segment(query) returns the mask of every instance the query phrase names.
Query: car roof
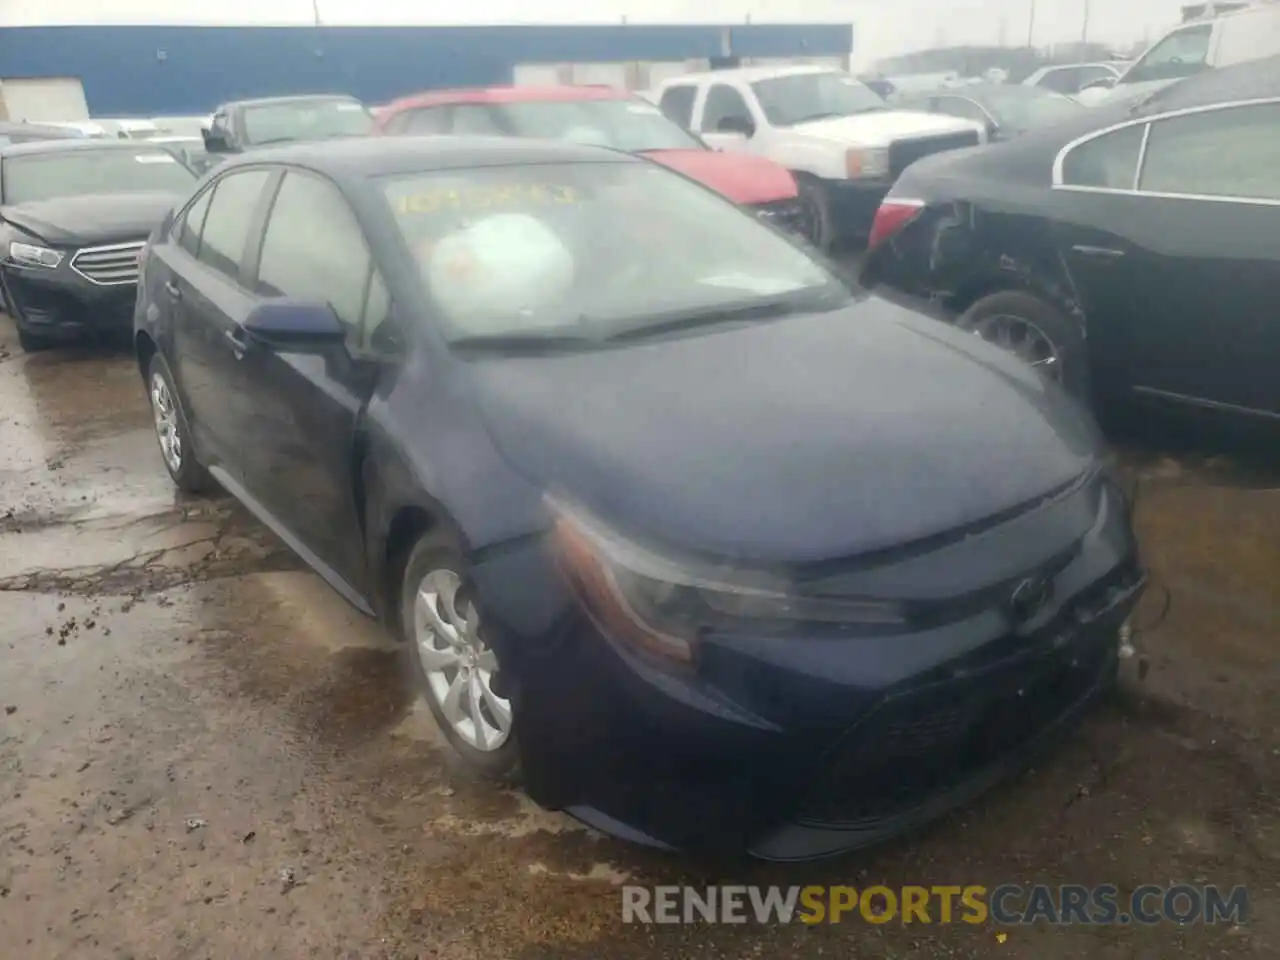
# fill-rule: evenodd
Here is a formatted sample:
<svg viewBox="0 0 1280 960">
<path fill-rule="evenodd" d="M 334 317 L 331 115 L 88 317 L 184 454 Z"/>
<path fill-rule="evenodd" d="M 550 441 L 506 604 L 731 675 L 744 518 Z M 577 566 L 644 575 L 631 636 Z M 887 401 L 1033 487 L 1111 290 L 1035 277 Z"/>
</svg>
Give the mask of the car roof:
<svg viewBox="0 0 1280 960">
<path fill-rule="evenodd" d="M 0 121 L 0 135 L 33 135 L 57 139 L 78 140 L 85 139 L 81 132 L 72 128 L 61 127 L 53 124 L 46 124 L 6 121 Z"/>
<path fill-rule="evenodd" d="M 13 157 L 80 151 L 106 151 L 110 150 L 139 152 L 148 149 L 148 140 L 133 140 L 103 139 L 83 137 L 73 137 L 65 139 L 46 140 L 0 146 L 0 156 Z"/>
<path fill-rule="evenodd" d="M 689 73 L 664 80 L 661 86 L 671 86 L 687 81 L 699 82 L 718 79 L 734 79 L 749 83 L 770 79 L 800 75 L 841 72 L 832 67 L 808 64 L 806 65 L 766 65 Z"/>
<path fill-rule="evenodd" d="M 1142 101 L 1139 109 L 1142 114 L 1217 104 L 1238 100 L 1261 99 L 1280 96 L 1280 56 L 1272 56 L 1236 65 L 1209 70 L 1182 80 L 1163 88 Z"/>
<path fill-rule="evenodd" d="M 274 145 L 258 148 L 230 158 L 219 166 L 220 170 L 266 162 L 303 166 L 339 178 L 357 178 L 473 167 L 515 166 L 553 163 L 642 162 L 620 151 L 562 141 L 546 141 L 506 137 L 434 136 L 404 136 L 400 137 L 355 137 L 347 139 Z"/>
<path fill-rule="evenodd" d="M 503 104 L 529 102 L 561 102 L 635 99 L 634 93 L 605 85 L 572 85 L 516 86 L 507 85 L 475 88 L 458 88 L 427 91 L 398 98 L 383 108 L 389 113 L 406 109 L 454 104 Z"/>
<path fill-rule="evenodd" d="M 357 98 L 347 94 L 331 93 L 333 94 L 306 94 L 248 99 L 225 102 L 219 105 L 215 112 L 222 111 L 231 108 L 240 108 L 291 104 L 312 101 L 329 101 L 360 102 Z"/>
</svg>

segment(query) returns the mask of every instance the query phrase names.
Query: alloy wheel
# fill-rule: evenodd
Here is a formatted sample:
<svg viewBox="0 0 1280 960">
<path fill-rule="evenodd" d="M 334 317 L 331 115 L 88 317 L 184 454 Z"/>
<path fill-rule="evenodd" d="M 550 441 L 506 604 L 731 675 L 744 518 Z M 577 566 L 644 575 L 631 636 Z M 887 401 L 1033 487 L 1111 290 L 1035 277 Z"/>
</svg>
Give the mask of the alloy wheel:
<svg viewBox="0 0 1280 960">
<path fill-rule="evenodd" d="M 482 640 L 479 614 L 474 604 L 463 595 L 461 577 L 450 569 L 436 569 L 428 572 L 419 583 L 413 606 L 415 648 L 431 695 L 435 698 L 443 716 L 457 736 L 469 745 L 483 752 L 496 751 L 508 741 L 512 728 L 512 712 L 510 702 L 494 693 L 493 682 L 499 668 L 495 652 Z"/>
<path fill-rule="evenodd" d="M 170 471 L 176 474 L 181 471 L 183 464 L 183 449 L 180 423 L 176 404 L 166 380 L 159 372 L 152 374 L 150 391 L 156 434 L 163 457 Z"/>
<path fill-rule="evenodd" d="M 988 342 L 1005 350 L 1052 379 L 1060 381 L 1062 373 L 1059 352 L 1052 339 L 1034 323 L 1024 317 L 1008 314 L 993 314 L 975 321 L 971 331 Z"/>
</svg>

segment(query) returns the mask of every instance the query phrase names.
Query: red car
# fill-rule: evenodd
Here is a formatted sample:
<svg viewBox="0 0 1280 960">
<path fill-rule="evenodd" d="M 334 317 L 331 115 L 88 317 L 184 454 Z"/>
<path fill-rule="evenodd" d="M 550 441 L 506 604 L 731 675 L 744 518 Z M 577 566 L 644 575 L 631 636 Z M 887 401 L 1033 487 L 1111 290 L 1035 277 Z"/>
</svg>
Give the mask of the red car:
<svg viewBox="0 0 1280 960">
<path fill-rule="evenodd" d="M 746 154 L 715 151 L 664 116 L 656 106 L 625 91 L 603 86 L 565 86 L 541 87 L 500 87 L 430 91 L 395 100 L 377 111 L 376 128 L 387 135 L 497 135 L 569 140 L 601 145 L 647 157 L 700 182 L 737 203 L 754 210 L 778 227 L 808 238 L 810 220 L 799 196 L 795 179 L 787 169 L 771 161 Z"/>
</svg>

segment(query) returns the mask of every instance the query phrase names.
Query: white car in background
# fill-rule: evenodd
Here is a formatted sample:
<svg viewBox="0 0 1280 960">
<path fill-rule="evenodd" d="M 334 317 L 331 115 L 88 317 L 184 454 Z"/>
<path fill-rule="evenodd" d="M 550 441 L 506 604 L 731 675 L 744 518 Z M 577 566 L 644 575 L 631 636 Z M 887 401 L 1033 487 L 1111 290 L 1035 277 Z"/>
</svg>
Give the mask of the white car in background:
<svg viewBox="0 0 1280 960">
<path fill-rule="evenodd" d="M 844 72 L 818 66 L 761 66 L 690 74 L 666 79 L 656 89 L 659 107 L 668 118 L 702 137 L 712 148 L 756 154 L 788 168 L 795 177 L 813 224 L 811 234 L 819 247 L 828 248 L 841 239 L 865 235 L 885 194 L 903 169 L 919 158 L 945 150 L 975 146 L 987 141 L 986 127 L 972 121 L 921 112 L 895 109 L 861 81 Z"/>
<path fill-rule="evenodd" d="M 1022 85 L 1038 87 L 1060 94 L 1074 97 L 1094 84 L 1115 82 L 1129 65 L 1127 61 L 1098 61 L 1100 62 L 1054 65 L 1040 68 L 1023 80 Z"/>
<path fill-rule="evenodd" d="M 1087 105 L 1139 99 L 1181 79 L 1212 69 L 1220 68 L 1280 54 L 1280 4 L 1269 3 L 1219 15 L 1209 19 L 1188 22 L 1173 28 L 1158 40 L 1115 81 L 1101 80 L 1080 92 L 1078 99 Z"/>
</svg>

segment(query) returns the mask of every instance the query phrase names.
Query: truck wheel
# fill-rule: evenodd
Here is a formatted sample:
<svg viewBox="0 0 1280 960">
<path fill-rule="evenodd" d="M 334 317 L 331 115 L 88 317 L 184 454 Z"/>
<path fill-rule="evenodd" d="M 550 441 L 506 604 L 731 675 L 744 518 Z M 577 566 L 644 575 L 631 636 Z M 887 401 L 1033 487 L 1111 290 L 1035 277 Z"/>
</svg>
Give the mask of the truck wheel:
<svg viewBox="0 0 1280 960">
<path fill-rule="evenodd" d="M 831 207 L 824 188 L 817 179 L 806 175 L 796 175 L 797 186 L 800 200 L 807 213 L 809 241 L 819 250 L 825 253 L 831 251 L 836 239 Z"/>
<path fill-rule="evenodd" d="M 973 333 L 1011 353 L 1057 382 L 1071 395 L 1088 407 L 1091 402 L 1090 372 L 1086 339 L 1080 323 L 1046 301 L 1029 293 L 1011 290 L 995 293 L 982 298 L 969 307 L 956 321 L 957 328 Z"/>
</svg>

